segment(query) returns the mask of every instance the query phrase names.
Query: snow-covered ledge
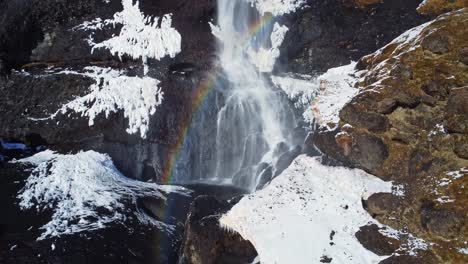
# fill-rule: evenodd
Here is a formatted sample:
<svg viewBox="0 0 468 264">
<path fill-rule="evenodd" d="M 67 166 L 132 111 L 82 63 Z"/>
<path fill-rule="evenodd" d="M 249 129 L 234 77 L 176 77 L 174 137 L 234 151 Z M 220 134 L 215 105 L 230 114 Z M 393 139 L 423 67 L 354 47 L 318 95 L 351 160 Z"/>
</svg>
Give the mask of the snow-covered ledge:
<svg viewBox="0 0 468 264">
<path fill-rule="evenodd" d="M 362 200 L 367 198 L 374 193 L 392 191 L 392 183 L 383 181 L 361 170 L 342 167 L 331 167 L 322 165 L 317 157 L 299 156 L 288 169 L 275 179 L 264 189 L 245 197 L 219 220 L 222 226 L 237 232 L 245 239 L 249 240 L 257 250 L 261 263 L 317 263 L 323 258 L 332 258 L 334 263 L 360 264 L 365 263 L 377 263 L 387 257 L 378 256 L 364 248 L 356 238 L 355 234 L 361 226 L 371 223 L 379 224 L 363 209 Z"/>
</svg>

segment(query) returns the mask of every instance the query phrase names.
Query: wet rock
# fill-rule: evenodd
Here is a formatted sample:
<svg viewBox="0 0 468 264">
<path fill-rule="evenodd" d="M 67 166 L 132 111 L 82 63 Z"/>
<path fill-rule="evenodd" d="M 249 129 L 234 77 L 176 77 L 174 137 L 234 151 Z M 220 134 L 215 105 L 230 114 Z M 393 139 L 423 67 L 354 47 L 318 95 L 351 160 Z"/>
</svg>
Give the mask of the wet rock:
<svg viewBox="0 0 468 264">
<path fill-rule="evenodd" d="M 302 148 L 299 146 L 297 146 L 287 152 L 282 154 L 278 159 L 274 167 L 275 167 L 275 172 L 273 178 L 281 174 L 292 162 L 295 158 L 301 154 Z"/>
<path fill-rule="evenodd" d="M 218 221 L 221 215 L 231 208 L 234 204 L 218 200 L 210 196 L 200 196 L 195 199 L 191 205 L 189 215 L 185 225 L 185 230 L 183 243 L 179 263 L 199 264 L 220 263 L 250 263 L 258 255 L 251 243 L 242 239 L 240 235 L 236 233 L 221 227 Z"/>
<path fill-rule="evenodd" d="M 256 189 L 259 190 L 265 187 L 265 185 L 269 183 L 273 178 L 273 168 L 271 165 L 263 170 L 259 176 L 259 181 L 257 186 Z"/>
<path fill-rule="evenodd" d="M 385 236 L 379 232 L 379 227 L 373 223 L 372 225 L 368 225 L 361 227 L 355 235 L 358 240 L 365 248 L 374 253 L 380 256 L 387 256 L 393 254 L 400 246 L 400 242 L 396 239 Z"/>
<path fill-rule="evenodd" d="M 428 50 L 436 54 L 441 54 L 445 53 L 449 51 L 449 41 L 447 36 L 443 36 L 432 34 L 424 38 L 421 44 L 423 48 L 423 49 Z"/>
</svg>

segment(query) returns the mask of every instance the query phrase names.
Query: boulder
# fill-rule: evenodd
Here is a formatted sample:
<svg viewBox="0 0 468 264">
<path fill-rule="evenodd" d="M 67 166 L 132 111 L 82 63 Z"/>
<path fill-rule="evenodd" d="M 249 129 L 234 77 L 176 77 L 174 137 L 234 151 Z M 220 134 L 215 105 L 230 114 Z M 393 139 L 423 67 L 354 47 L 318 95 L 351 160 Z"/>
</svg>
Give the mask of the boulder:
<svg viewBox="0 0 468 264">
<path fill-rule="evenodd" d="M 185 230 L 183 242 L 180 253 L 179 264 L 199 264 L 222 263 L 251 263 L 258 254 L 250 242 L 246 241 L 238 234 L 220 226 L 219 219 L 223 213 L 226 213 L 236 202 L 231 202 L 221 201 L 211 196 L 198 196 L 192 203 L 189 211 L 189 215 L 185 224 Z"/>
</svg>

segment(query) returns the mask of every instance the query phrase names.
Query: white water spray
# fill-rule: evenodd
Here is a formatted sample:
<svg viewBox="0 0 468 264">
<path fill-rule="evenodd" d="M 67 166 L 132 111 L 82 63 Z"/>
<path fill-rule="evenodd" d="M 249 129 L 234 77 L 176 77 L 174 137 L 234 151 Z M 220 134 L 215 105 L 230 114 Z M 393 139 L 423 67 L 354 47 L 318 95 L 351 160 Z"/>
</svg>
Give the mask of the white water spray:
<svg viewBox="0 0 468 264">
<path fill-rule="evenodd" d="M 267 83 L 257 66 L 252 61 L 249 53 L 268 50 L 272 45 L 270 36 L 274 27 L 271 18 L 265 19 L 246 1 L 218 0 L 218 29 L 217 36 L 220 40 L 220 61 L 231 87 L 228 92 L 226 102 L 218 114 L 216 142 L 216 178 L 231 178 L 234 184 L 250 189 L 255 189 L 257 182 L 257 165 L 261 162 L 272 162 L 275 147 L 282 142 L 287 142 L 286 129 L 294 117 L 286 102 Z M 253 25 L 258 25 L 253 30 Z"/>
</svg>

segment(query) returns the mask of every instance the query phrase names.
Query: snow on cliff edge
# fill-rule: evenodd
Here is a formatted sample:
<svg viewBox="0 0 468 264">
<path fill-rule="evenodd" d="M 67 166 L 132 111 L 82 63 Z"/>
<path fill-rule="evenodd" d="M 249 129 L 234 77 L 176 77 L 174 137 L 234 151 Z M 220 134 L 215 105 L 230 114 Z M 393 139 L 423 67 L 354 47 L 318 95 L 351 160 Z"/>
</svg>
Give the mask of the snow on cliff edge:
<svg viewBox="0 0 468 264">
<path fill-rule="evenodd" d="M 74 155 L 63 155 L 47 150 L 36 155 L 16 162 L 32 164 L 36 166 L 31 175 L 27 180 L 25 186 L 19 193 L 20 206 L 23 210 L 28 209 L 35 209 L 39 211 L 45 211 L 52 210 L 52 220 L 40 228 L 44 231 L 37 240 L 63 235 L 104 228 L 113 222 L 122 223 L 133 216 L 141 222 L 150 223 L 167 231 L 171 231 L 173 227 L 164 223 L 151 218 L 139 210 L 136 204 L 137 197 L 154 197 L 165 200 L 165 195 L 170 192 L 175 192 L 183 194 L 187 192 L 184 188 L 173 186 L 165 186 L 128 179 L 117 170 L 109 156 L 92 151 L 80 152 Z"/>
<path fill-rule="evenodd" d="M 318 159 L 300 155 L 285 172 L 276 178 L 264 189 L 245 197 L 220 219 L 221 225 L 238 232 L 245 239 L 251 241 L 258 253 L 261 263 L 318 263 L 323 258 L 332 258 L 334 263 L 360 264 L 365 263 L 377 263 L 386 257 L 378 256 L 364 248 L 354 236 L 360 227 L 374 221 L 370 215 L 364 210 L 361 201 L 376 192 L 391 192 L 392 184 L 381 180 L 360 170 L 341 167 L 328 167 L 321 164 Z"/>
</svg>

